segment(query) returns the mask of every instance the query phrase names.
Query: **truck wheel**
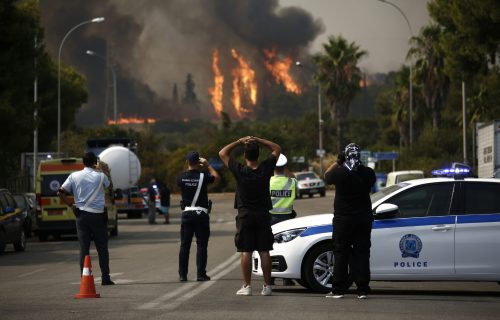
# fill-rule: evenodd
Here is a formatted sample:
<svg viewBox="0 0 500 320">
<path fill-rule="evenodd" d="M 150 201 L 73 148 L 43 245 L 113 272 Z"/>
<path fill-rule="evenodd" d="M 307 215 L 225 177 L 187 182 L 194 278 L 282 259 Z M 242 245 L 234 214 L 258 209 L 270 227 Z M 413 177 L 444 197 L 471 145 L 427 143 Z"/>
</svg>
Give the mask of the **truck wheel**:
<svg viewBox="0 0 500 320">
<path fill-rule="evenodd" d="M 21 252 L 19 251 L 24 251 L 26 247 L 26 240 L 25 233 L 23 229 L 21 229 L 20 234 L 17 240 L 13 243 L 15 251 Z"/>
<path fill-rule="evenodd" d="M 38 237 L 40 242 L 44 242 L 48 240 L 48 236 L 45 232 L 41 231 L 38 231 Z"/>
<path fill-rule="evenodd" d="M 4 253 L 6 245 L 6 239 L 5 232 L 2 230 L 0 230 L 0 255 L 2 255 Z"/>
</svg>

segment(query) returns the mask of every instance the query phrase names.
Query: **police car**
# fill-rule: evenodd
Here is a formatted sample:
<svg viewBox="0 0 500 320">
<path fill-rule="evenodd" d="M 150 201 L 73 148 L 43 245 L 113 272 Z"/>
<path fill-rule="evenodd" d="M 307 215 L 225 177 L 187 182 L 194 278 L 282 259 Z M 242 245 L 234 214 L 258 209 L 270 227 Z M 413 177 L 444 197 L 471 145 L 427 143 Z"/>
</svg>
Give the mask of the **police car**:
<svg viewBox="0 0 500 320">
<path fill-rule="evenodd" d="M 497 251 L 500 246 L 500 179 L 459 178 L 459 169 L 456 169 L 458 178 L 448 177 L 429 178 L 407 181 L 391 186 L 371 195 L 374 218 L 372 234 L 371 263 L 371 280 L 400 281 L 491 281 L 500 283 L 500 256 Z M 272 226 L 275 241 L 271 252 L 272 262 L 272 277 L 296 279 L 299 284 L 314 291 L 323 292 L 330 292 L 333 269 L 333 255 L 331 250 L 332 222 L 333 214 L 321 214 L 288 220 Z M 253 274 L 262 275 L 258 254 L 253 254 Z M 437 173 L 449 175 L 448 169 Z"/>
</svg>

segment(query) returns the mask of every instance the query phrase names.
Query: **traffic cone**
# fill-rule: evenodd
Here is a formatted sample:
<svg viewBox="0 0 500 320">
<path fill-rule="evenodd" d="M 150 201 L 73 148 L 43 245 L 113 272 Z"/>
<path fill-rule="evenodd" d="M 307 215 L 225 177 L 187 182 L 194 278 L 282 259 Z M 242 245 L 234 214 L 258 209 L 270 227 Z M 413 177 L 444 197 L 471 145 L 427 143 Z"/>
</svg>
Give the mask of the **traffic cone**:
<svg viewBox="0 0 500 320">
<path fill-rule="evenodd" d="M 88 254 L 87 256 L 85 256 L 83 272 L 82 273 L 80 288 L 80 293 L 76 294 L 75 297 L 76 299 L 87 298 L 100 298 L 100 294 L 97 294 L 95 289 L 94 278 L 92 274 L 91 258 Z"/>
</svg>

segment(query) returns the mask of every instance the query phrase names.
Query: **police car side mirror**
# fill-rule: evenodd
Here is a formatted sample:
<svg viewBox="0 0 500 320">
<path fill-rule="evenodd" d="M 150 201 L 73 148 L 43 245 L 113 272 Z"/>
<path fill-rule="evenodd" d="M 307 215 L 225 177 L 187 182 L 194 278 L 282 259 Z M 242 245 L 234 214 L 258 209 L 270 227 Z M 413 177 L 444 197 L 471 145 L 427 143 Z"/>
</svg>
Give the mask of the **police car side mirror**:
<svg viewBox="0 0 500 320">
<path fill-rule="evenodd" d="M 399 207 L 396 205 L 388 203 L 384 203 L 380 205 L 375 209 L 374 215 L 376 219 L 381 219 L 394 218 L 397 214 L 399 211 Z"/>
</svg>

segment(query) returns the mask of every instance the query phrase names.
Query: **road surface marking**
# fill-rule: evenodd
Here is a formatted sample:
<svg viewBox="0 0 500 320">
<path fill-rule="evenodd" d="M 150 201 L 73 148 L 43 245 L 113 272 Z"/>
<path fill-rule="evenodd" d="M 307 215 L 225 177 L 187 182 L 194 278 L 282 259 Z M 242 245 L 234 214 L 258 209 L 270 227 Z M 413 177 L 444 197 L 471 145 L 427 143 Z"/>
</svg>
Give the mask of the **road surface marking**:
<svg viewBox="0 0 500 320">
<path fill-rule="evenodd" d="M 46 268 L 39 268 L 41 269 L 37 269 L 33 271 L 19 275 L 18 278 L 23 278 L 37 273 L 40 272 L 47 270 Z"/>
<path fill-rule="evenodd" d="M 158 298 L 151 302 L 146 303 L 138 307 L 138 309 L 146 310 L 157 309 L 173 309 L 185 301 L 193 297 L 207 289 L 218 280 L 233 270 L 239 263 L 240 253 L 236 253 L 228 259 L 207 273 L 212 276 L 210 281 L 202 282 L 189 282 L 174 290 Z M 191 289 L 196 286 L 198 286 L 196 291 Z M 163 303 L 170 300 L 170 302 L 166 304 Z M 176 300 L 171 301 L 172 299 Z"/>
</svg>

